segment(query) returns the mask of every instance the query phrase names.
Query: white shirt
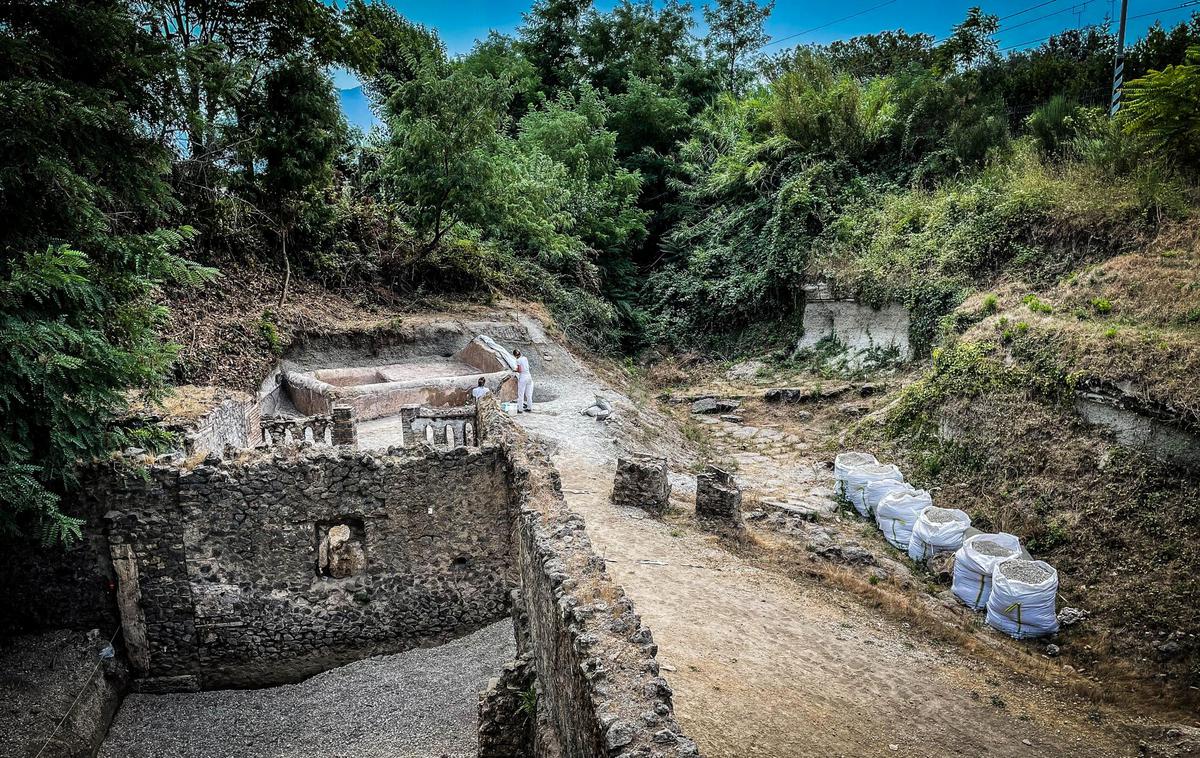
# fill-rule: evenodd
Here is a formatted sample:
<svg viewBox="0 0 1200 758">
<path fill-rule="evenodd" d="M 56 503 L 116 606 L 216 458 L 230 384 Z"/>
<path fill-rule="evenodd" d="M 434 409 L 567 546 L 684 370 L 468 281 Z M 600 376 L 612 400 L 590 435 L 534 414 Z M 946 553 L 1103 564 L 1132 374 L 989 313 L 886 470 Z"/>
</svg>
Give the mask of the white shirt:
<svg viewBox="0 0 1200 758">
<path fill-rule="evenodd" d="M 491 394 L 491 390 L 485 386 L 476 386 L 471 390 L 471 394 L 473 398 L 478 399 L 485 396 Z"/>
<path fill-rule="evenodd" d="M 523 355 L 517 359 L 518 373 L 519 371 L 519 378 L 531 379 L 530 367 L 528 358 Z"/>
</svg>

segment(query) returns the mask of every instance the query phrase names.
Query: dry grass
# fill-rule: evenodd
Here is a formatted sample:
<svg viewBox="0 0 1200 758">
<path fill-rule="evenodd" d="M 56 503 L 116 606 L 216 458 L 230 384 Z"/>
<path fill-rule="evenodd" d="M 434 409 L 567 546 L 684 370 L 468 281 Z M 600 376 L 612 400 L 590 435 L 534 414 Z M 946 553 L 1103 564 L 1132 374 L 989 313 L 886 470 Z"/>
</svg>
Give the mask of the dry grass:
<svg viewBox="0 0 1200 758">
<path fill-rule="evenodd" d="M 1067 309 L 1087 314 L 1101 321 L 1161 327 L 1192 327 L 1200 329 L 1200 228 L 1193 224 L 1167 227 L 1153 242 L 1133 253 L 1116 257 L 1081 272 L 1057 287 L 1051 295 Z"/>
<path fill-rule="evenodd" d="M 812 579 L 855 596 L 866 608 L 906 625 L 919 636 L 953 646 L 975 659 L 996 667 L 1015 679 L 1024 678 L 1044 683 L 1094 703 L 1101 703 L 1127 710 L 1130 706 L 1167 720 L 1188 721 L 1197 700 L 1188 691 L 1164 690 L 1147 683 L 1138 670 L 1126 660 L 1100 657 L 1087 664 L 1092 679 L 1062 665 L 1070 661 L 1077 664 L 1073 669 L 1082 670 L 1083 662 L 1069 657 L 1055 660 L 1042 655 L 1040 647 L 1003 638 L 985 627 L 980 616 L 960 608 L 948 609 L 917 585 L 892 577 L 878 582 L 860 567 L 850 567 L 815 558 L 793 540 L 784 541 L 752 531 L 738 543 L 724 542 L 727 547 L 760 564 L 794 578 Z"/>
</svg>

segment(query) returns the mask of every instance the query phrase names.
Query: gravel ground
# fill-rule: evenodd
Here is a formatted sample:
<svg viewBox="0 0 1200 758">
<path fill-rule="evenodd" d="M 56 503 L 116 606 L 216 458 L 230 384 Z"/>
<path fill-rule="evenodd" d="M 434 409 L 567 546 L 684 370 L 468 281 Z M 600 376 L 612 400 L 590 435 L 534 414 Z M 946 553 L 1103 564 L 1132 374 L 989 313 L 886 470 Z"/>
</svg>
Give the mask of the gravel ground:
<svg viewBox="0 0 1200 758">
<path fill-rule="evenodd" d="M 922 515 L 926 521 L 933 523 L 948 523 L 955 520 L 955 514 L 950 510 L 931 506 L 924 511 Z"/>
<path fill-rule="evenodd" d="M 112 660 L 106 666 L 97 655 L 106 645 L 111 633 L 58 630 L 49 632 L 0 639 L 0 756 L 7 758 L 32 758 L 40 753 L 42 758 L 91 755 L 103 737 L 126 682 L 125 666 Z"/>
<path fill-rule="evenodd" d="M 1049 578 L 1051 574 L 1047 569 L 1033 562 L 1019 559 L 1015 559 L 999 564 L 999 570 L 1007 578 L 1032 584 L 1037 584 Z"/>
<path fill-rule="evenodd" d="M 122 705 L 98 758 L 423 758 L 476 756 L 478 694 L 515 653 L 512 625 L 508 619 L 441 646 L 370 658 L 331 670 L 297 684 L 257 690 L 232 690 L 162 695 L 130 695 Z"/>
<path fill-rule="evenodd" d="M 980 554 L 992 557 L 1007 557 L 1015 554 L 1015 551 L 997 543 L 989 540 L 977 540 L 971 543 L 971 548 Z"/>
</svg>

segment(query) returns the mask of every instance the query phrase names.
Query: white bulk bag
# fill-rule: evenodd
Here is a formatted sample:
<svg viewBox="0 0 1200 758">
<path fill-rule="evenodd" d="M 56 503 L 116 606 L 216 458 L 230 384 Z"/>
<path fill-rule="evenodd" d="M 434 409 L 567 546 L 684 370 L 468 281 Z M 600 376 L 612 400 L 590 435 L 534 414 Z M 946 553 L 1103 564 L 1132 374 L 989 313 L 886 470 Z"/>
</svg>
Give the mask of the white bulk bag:
<svg viewBox="0 0 1200 758">
<path fill-rule="evenodd" d="M 921 513 L 913 529 L 908 548 L 909 557 L 916 562 L 924 562 L 939 552 L 953 552 L 962 546 L 965 531 L 970 527 L 971 519 L 963 510 L 933 507 Z"/>
<path fill-rule="evenodd" d="M 917 491 L 913 486 L 899 479 L 885 479 L 868 483 L 865 492 L 865 512 L 860 509 L 860 514 L 867 519 L 873 515 L 881 499 L 891 492 L 895 491 L 912 493 Z"/>
<path fill-rule="evenodd" d="M 869 464 L 877 464 L 878 460 L 872 454 L 860 452 L 847 452 L 836 455 L 834 463 L 834 477 L 835 481 L 834 490 L 836 496 L 844 493 L 843 485 L 847 473 L 850 469 Z"/>
<path fill-rule="evenodd" d="M 894 491 L 883 497 L 877 506 L 875 514 L 876 521 L 888 542 L 902 550 L 907 550 L 912 530 L 921 512 L 932 505 L 931 495 L 926 490 L 917 490 L 913 492 Z"/>
<path fill-rule="evenodd" d="M 1011 557 L 1018 557 L 1021 551 L 1019 538 L 1014 535 L 1006 533 L 977 534 L 965 539 L 962 547 L 956 552 L 953 569 L 952 592 L 963 603 L 974 610 L 985 609 L 990 595 L 993 569 L 997 563 Z M 977 546 L 981 542 L 989 543 L 1009 552 L 1005 555 L 993 555 L 989 553 L 1001 551 L 991 548 Z"/>
<path fill-rule="evenodd" d="M 862 516 L 869 517 L 869 512 L 866 497 L 866 488 L 870 483 L 889 479 L 902 481 L 903 477 L 898 468 L 891 464 L 867 464 L 850 469 L 847 473 L 843 486 L 843 491 L 845 496 Z"/>
<path fill-rule="evenodd" d="M 1055 605 L 1058 586 L 1058 575 L 1055 569 L 1043 561 L 1033 561 L 1016 558 L 1009 558 L 997 563 L 993 570 L 991 591 L 987 605 L 987 624 L 1018 639 L 1048 635 L 1058 631 Z M 1031 581 L 1005 575 L 1006 566 L 1011 573 L 1015 571 L 1032 571 L 1044 575 Z"/>
</svg>

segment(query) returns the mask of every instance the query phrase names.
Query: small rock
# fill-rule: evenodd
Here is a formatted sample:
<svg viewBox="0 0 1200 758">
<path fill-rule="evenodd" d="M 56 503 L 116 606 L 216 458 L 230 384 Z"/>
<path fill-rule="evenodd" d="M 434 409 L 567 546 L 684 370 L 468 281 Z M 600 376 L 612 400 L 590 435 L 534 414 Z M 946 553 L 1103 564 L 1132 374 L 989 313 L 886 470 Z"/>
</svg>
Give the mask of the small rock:
<svg viewBox="0 0 1200 758">
<path fill-rule="evenodd" d="M 954 554 L 949 552 L 936 553 L 927 560 L 927 567 L 936 582 L 943 584 L 949 584 L 952 578 L 954 562 Z"/>
<path fill-rule="evenodd" d="M 607 730 L 605 738 L 607 748 L 612 751 L 631 743 L 636 733 L 636 729 L 633 725 L 617 719 Z"/>
<path fill-rule="evenodd" d="M 1082 621 L 1090 614 L 1085 610 L 1069 606 L 1063 608 L 1057 616 L 1060 627 L 1069 627 Z"/>
<path fill-rule="evenodd" d="M 814 417 L 812 413 L 808 411 L 799 411 L 796 415 L 797 421 L 803 422 L 807 422 L 811 421 Z"/>
<path fill-rule="evenodd" d="M 1045 650 L 1045 654 L 1049 657 L 1057 657 L 1060 653 L 1060 647 L 1055 644 L 1048 644 Z"/>
<path fill-rule="evenodd" d="M 845 403 L 838 406 L 838 412 L 847 416 L 860 416 L 864 414 L 870 409 L 868 405 L 860 403 Z"/>
<path fill-rule="evenodd" d="M 883 391 L 884 387 L 882 384 L 874 383 L 864 383 L 858 387 L 858 394 L 862 397 L 868 397 L 879 393 Z"/>
<path fill-rule="evenodd" d="M 718 408 L 717 402 L 715 398 L 708 397 L 697 400 L 691 404 L 691 413 L 696 414 L 703 414 L 716 413 Z"/>
<path fill-rule="evenodd" d="M 731 414 L 723 414 L 719 417 L 721 421 L 738 424 L 742 423 L 743 417 L 739 415 Z"/>
<path fill-rule="evenodd" d="M 763 371 L 767 368 L 767 364 L 760 360 L 746 360 L 738 363 L 729 368 L 726 374 L 727 379 L 738 381 L 751 380 L 755 378 Z"/>
</svg>

